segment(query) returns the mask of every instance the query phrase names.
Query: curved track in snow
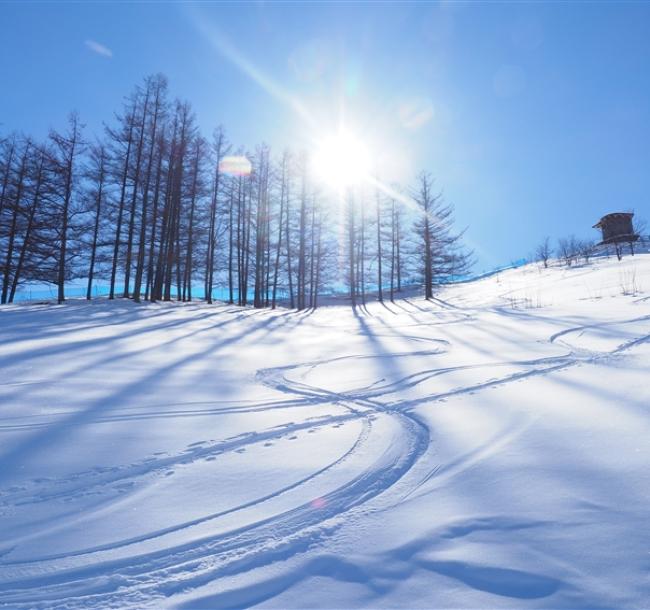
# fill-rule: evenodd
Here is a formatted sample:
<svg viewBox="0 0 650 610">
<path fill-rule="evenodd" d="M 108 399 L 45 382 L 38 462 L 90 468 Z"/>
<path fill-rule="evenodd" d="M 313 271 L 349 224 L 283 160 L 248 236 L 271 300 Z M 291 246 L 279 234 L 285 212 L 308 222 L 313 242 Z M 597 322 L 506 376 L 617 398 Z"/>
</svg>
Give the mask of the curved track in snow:
<svg viewBox="0 0 650 610">
<path fill-rule="evenodd" d="M 241 505 L 138 537 L 67 553 L 47 555 L 25 562 L 0 559 L 2 604 L 11 607 L 83 607 L 100 604 L 104 607 L 134 605 L 193 586 L 220 576 L 272 561 L 288 552 L 296 553 L 336 527 L 336 518 L 353 510 L 361 510 L 370 499 L 388 492 L 412 467 L 429 445 L 429 430 L 410 414 L 387 411 L 371 398 L 382 393 L 362 388 L 343 394 L 291 380 L 286 373 L 315 368 L 332 360 L 325 361 L 260 370 L 257 375 L 258 382 L 286 394 L 287 402 L 274 403 L 266 408 L 311 406 L 315 404 L 334 403 L 344 408 L 348 414 L 319 418 L 250 434 L 212 445 L 202 445 L 175 456 L 167 456 L 107 472 L 82 474 L 77 481 L 39 492 L 39 501 L 64 498 L 84 489 L 124 483 L 139 476 L 164 471 L 174 465 L 242 449 L 249 445 L 305 429 L 314 430 L 352 420 L 361 421 L 361 431 L 352 447 L 333 462 L 290 485 Z M 217 522 L 219 518 L 260 505 L 307 484 L 348 462 L 368 447 L 373 460 L 344 483 L 309 501 L 242 527 L 216 535 L 195 534 L 192 530 Z M 4 493 L 0 501 L 8 505 L 27 501 L 30 489 Z M 383 418 L 391 420 L 382 426 L 391 433 L 377 443 L 373 432 Z M 180 533 L 193 539 L 191 543 L 174 544 L 173 538 Z M 424 355 L 440 353 L 440 349 L 418 352 Z M 7 540 L 5 550 L 11 550 L 11 540 Z M 350 360 L 367 357 L 351 355 Z M 153 550 L 142 552 L 148 544 Z"/>
<path fill-rule="evenodd" d="M 429 365 L 433 358 L 444 354 L 450 343 L 444 339 L 404 334 L 400 338 L 415 345 L 430 343 L 431 349 L 382 353 L 381 358 L 393 360 L 418 357 L 423 369 L 399 373 L 388 379 L 379 376 L 367 383 L 337 392 L 335 380 L 327 384 L 311 384 L 308 379 L 324 367 L 380 358 L 376 355 L 350 355 L 258 370 L 255 381 L 284 395 L 284 399 L 264 404 L 219 409 L 214 415 L 241 412 L 261 413 L 281 408 L 292 409 L 327 404 L 337 405 L 343 413 L 304 420 L 211 443 L 201 443 L 175 455 L 165 455 L 119 468 L 81 473 L 75 480 L 45 482 L 39 491 L 39 501 L 64 500 L 83 491 L 113 489 L 128 496 L 128 485 L 142 477 L 163 477 L 173 466 L 216 458 L 271 439 L 304 431 L 314 431 L 357 421 L 360 432 L 348 450 L 317 470 L 292 482 L 244 503 L 146 533 L 69 552 L 44 553 L 27 561 L 11 559 L 11 551 L 22 539 L 3 539 L 0 551 L 0 607 L 15 608 L 159 607 L 169 595 L 198 587 L 221 577 L 230 576 L 303 552 L 333 533 L 344 519 L 363 517 L 364 512 L 392 505 L 412 495 L 433 478 L 452 475 L 464 465 L 424 464 L 415 468 L 431 446 L 431 431 L 413 410 L 419 405 L 473 392 L 566 368 L 578 363 L 614 355 L 650 337 L 634 337 L 608 351 L 589 354 L 567 342 L 561 344 L 569 353 L 528 360 L 495 361 L 444 367 Z M 401 393 L 449 375 L 473 372 L 470 383 L 417 397 L 403 398 Z M 0 506 L 18 507 L 24 502 L 34 501 L 31 489 L 8 489 L 0 494 Z M 549 337 L 552 344 L 593 326 L 568 328 Z M 69 526 L 77 518 L 73 513 L 48 526 L 48 531 Z M 520 432 L 523 426 L 510 429 L 500 442 L 506 442 Z M 94 517 L 110 509 L 98 502 Z M 239 527 L 227 525 L 241 515 Z M 645 317 L 617 323 L 621 325 L 650 318 Z M 325 493 L 310 497 L 313 488 Z M 403 325 L 406 330 L 425 323 Z M 471 459 L 482 459 L 479 451 Z M 288 497 L 288 503 L 277 501 Z"/>
</svg>

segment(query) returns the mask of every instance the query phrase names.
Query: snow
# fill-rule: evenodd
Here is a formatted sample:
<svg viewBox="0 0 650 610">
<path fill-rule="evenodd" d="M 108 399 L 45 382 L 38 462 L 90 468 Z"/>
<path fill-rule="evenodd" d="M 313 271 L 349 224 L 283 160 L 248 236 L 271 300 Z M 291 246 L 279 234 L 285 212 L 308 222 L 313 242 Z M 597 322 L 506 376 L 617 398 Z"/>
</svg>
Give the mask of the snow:
<svg viewBox="0 0 650 610">
<path fill-rule="evenodd" d="M 643 608 L 650 599 L 650 468 L 650 254 L 568 268 L 531 265 L 442 290 L 433 302 L 410 298 L 354 311 L 340 304 L 310 312 L 251 310 L 224 305 L 70 301 L 64 304 L 18 304 L 0 309 L 0 608 L 354 608 Z"/>
</svg>

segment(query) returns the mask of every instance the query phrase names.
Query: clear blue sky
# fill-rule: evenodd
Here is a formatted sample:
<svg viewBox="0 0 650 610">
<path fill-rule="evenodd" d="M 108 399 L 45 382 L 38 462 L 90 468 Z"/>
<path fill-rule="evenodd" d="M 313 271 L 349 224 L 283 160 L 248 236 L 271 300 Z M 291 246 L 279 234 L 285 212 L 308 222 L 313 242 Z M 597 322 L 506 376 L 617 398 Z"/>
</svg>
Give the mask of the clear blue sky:
<svg viewBox="0 0 650 610">
<path fill-rule="evenodd" d="M 0 120 L 3 130 L 19 129 L 42 138 L 50 127 L 62 126 L 69 110 L 78 109 L 90 133 L 100 131 L 129 91 L 147 74 L 161 71 L 169 77 L 171 93 L 191 101 L 206 135 L 221 122 L 233 142 L 250 147 L 265 140 L 274 148 L 309 143 L 316 125 L 324 134 L 334 126 L 342 111 L 350 128 L 368 138 L 382 160 L 385 180 L 406 180 L 422 168 L 431 171 L 456 209 L 460 225 L 469 225 L 467 237 L 479 256 L 479 269 L 525 256 L 543 235 L 592 235 L 591 225 L 607 211 L 630 209 L 650 220 L 650 2 L 415 3 L 74 3 L 0 2 L 0 76 Z"/>
</svg>

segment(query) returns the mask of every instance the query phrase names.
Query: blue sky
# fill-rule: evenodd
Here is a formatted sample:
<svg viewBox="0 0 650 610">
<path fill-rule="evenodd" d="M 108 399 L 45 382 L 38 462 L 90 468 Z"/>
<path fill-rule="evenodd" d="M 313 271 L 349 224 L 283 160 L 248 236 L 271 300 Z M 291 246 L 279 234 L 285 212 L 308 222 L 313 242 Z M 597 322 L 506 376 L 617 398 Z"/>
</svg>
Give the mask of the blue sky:
<svg viewBox="0 0 650 610">
<path fill-rule="evenodd" d="M 468 225 L 467 239 L 479 256 L 478 270 L 525 256 L 545 234 L 557 237 L 570 233 L 596 237 L 590 226 L 607 211 L 634 209 L 640 216 L 650 220 L 650 3 L 599 2 L 461 3 L 101 3 L 8 2 L 0 4 L 0 63 L 3 87 L 0 97 L 0 121 L 4 130 L 19 129 L 42 138 L 50 127 L 62 126 L 69 110 L 78 109 L 90 133 L 99 131 L 134 85 L 150 72 L 167 74 L 172 94 L 190 100 L 206 135 L 221 122 L 233 142 L 249 147 L 264 141 L 276 149 L 304 146 L 333 130 L 342 113 L 349 128 L 371 143 L 384 179 L 407 181 L 419 170 L 428 169 L 456 208 L 459 225 Z"/>
</svg>

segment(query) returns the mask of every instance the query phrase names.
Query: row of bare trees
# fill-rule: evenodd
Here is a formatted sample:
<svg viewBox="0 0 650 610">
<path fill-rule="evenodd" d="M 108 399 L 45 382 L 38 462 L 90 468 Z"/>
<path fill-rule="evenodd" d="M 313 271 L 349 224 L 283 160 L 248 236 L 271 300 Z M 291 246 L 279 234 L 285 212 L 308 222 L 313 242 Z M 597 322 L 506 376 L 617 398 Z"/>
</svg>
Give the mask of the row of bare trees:
<svg viewBox="0 0 650 610">
<path fill-rule="evenodd" d="M 634 255 L 635 246 L 633 241 L 628 242 L 624 241 L 607 244 L 598 244 L 594 239 L 581 239 L 573 235 L 566 237 L 559 238 L 554 249 L 550 237 L 546 237 L 538 244 L 533 255 L 535 261 L 541 262 L 546 269 L 554 257 L 564 265 L 570 267 L 577 264 L 581 261 L 587 265 L 595 255 L 606 255 L 615 254 L 620 261 L 623 256 L 623 247 L 627 244 L 632 255 Z M 648 237 L 643 234 L 648 229 L 644 220 L 635 220 L 634 225 L 634 233 L 639 236 L 639 244 L 643 245 L 649 242 Z"/>
<path fill-rule="evenodd" d="M 573 235 L 572 236 L 560 238 L 555 249 L 552 247 L 550 237 L 545 237 L 536 248 L 534 255 L 535 260 L 541 262 L 545 268 L 548 268 L 550 262 L 554 255 L 567 266 L 577 264 L 581 258 L 588 264 L 595 251 L 596 245 L 595 240 L 579 239 Z"/>
<path fill-rule="evenodd" d="M 79 116 L 71 113 L 65 130 L 52 132 L 44 143 L 16 133 L 0 136 L 0 253 L 1 303 L 12 302 L 22 285 L 55 284 L 59 303 L 65 300 L 66 284 L 83 277 L 88 300 L 100 285 L 111 298 L 191 301 L 197 294 L 211 303 L 216 289 L 230 303 L 274 308 L 280 301 L 298 309 L 317 307 L 320 295 L 346 287 L 354 305 L 364 303 L 369 294 L 393 299 L 406 282 L 423 281 L 427 298 L 432 296 L 435 285 L 467 272 L 471 257 L 461 247 L 462 234 L 453 231 L 453 210 L 433 188 L 431 176 L 423 173 L 414 189 L 399 192 L 362 186 L 349 190 L 342 202 L 311 178 L 308 155 L 285 152 L 277 159 L 265 144 L 250 152 L 231 146 L 222 127 L 215 129 L 210 141 L 200 133 L 190 103 L 170 100 L 165 76 L 154 74 L 137 86 L 99 138 L 87 140 Z"/>
</svg>

